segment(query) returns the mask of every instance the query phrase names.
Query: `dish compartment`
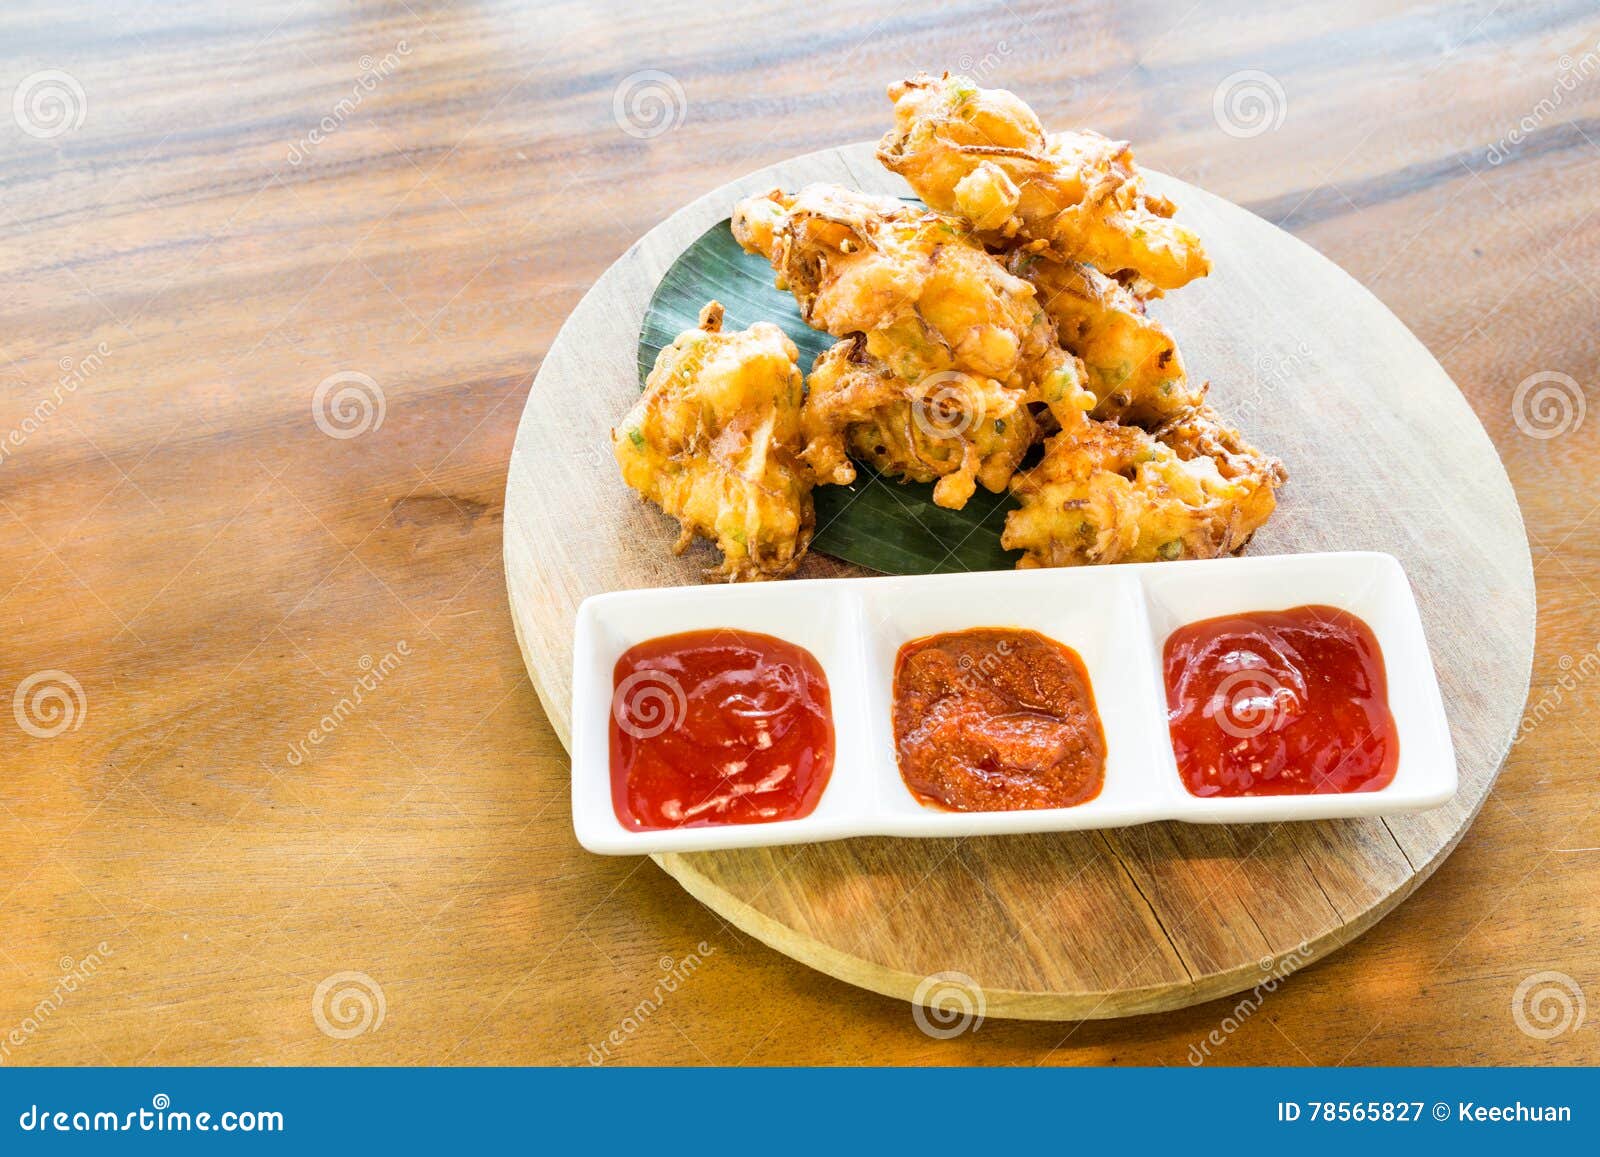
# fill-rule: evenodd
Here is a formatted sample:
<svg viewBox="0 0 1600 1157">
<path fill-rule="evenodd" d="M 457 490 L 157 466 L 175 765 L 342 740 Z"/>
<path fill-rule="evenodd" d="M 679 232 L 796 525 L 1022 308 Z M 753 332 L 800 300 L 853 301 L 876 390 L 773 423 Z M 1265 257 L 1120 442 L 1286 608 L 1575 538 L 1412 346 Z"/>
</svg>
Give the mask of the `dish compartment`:
<svg viewBox="0 0 1600 1157">
<path fill-rule="evenodd" d="M 572 798 L 575 829 L 582 844 L 591 851 L 612 854 L 683 851 L 809 842 L 858 834 L 872 811 L 870 779 L 861 765 L 869 746 L 866 725 L 861 594 L 854 582 L 804 581 L 784 583 L 668 588 L 601 595 L 586 600 L 579 608 L 574 649 Z M 758 633 L 777 637 L 807 649 L 818 661 L 827 680 L 834 730 L 834 765 L 828 784 L 810 815 L 795 820 L 644 831 L 626 829 L 616 816 L 611 796 L 610 729 L 614 711 L 624 718 L 639 717 L 647 728 L 671 723 L 670 712 L 678 710 L 670 688 L 649 702 L 632 702 L 615 694 L 613 671 L 627 649 L 652 638 L 701 630 Z M 657 708 L 670 713 L 665 720 L 653 713 Z"/>
<path fill-rule="evenodd" d="M 1151 628 L 1148 660 L 1160 681 L 1164 709 L 1163 653 L 1168 637 L 1181 626 L 1223 615 L 1281 610 L 1308 605 L 1328 605 L 1348 612 L 1365 621 L 1378 641 L 1384 663 L 1389 707 L 1399 736 L 1399 760 L 1393 780 L 1379 791 L 1300 796 L 1196 797 L 1183 788 L 1170 743 L 1163 746 L 1164 768 L 1184 798 L 1178 818 L 1193 822 L 1253 822 L 1354 817 L 1422 810 L 1445 803 L 1458 790 L 1457 768 L 1441 696 L 1413 592 L 1399 562 L 1390 555 L 1373 552 L 1345 552 L 1167 563 L 1147 568 L 1143 581 Z"/>
<path fill-rule="evenodd" d="M 1132 567 L 1006 572 L 868 580 L 861 586 L 866 624 L 866 683 L 873 697 L 868 730 L 875 754 L 871 766 L 882 770 L 874 830 L 893 835 L 932 836 L 1106 828 L 1141 822 L 1172 793 L 1155 757 L 1166 742 L 1165 716 L 1144 660 L 1148 630 L 1141 585 Z M 1071 807 L 1022 811 L 956 812 L 919 800 L 902 778 L 896 757 L 893 724 L 894 673 L 900 648 L 928 636 L 982 628 L 1033 630 L 1073 649 L 1084 664 L 1107 745 L 1103 788 L 1094 798 Z"/>
</svg>

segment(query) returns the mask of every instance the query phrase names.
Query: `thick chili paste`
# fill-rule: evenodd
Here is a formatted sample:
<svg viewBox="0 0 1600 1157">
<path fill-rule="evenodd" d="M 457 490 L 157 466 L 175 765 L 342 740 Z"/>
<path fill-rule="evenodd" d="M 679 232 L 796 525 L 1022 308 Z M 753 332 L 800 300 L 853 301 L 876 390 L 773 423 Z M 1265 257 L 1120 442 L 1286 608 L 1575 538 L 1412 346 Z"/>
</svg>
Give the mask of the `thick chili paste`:
<svg viewBox="0 0 1600 1157">
<path fill-rule="evenodd" d="M 1183 783 L 1196 796 L 1253 796 L 1377 791 L 1391 782 L 1399 759 L 1398 735 L 1388 704 L 1385 668 L 1379 644 L 1368 625 L 1353 614 L 1328 606 L 1312 605 L 1281 611 L 1230 615 L 1189 624 L 1172 633 L 1164 648 L 1164 669 L 1172 743 Z"/>
<path fill-rule="evenodd" d="M 616 663 L 609 743 L 614 811 L 624 826 L 635 831 L 800 819 L 813 811 L 828 781 L 834 761 L 834 733 L 827 680 L 818 661 L 806 649 L 765 634 L 727 630 L 687 632 L 653 639 L 629 649 Z"/>
<path fill-rule="evenodd" d="M 1087 672 L 1076 651 L 1035 631 L 983 628 L 919 638 L 901 647 L 895 667 L 893 713 L 897 760 L 904 782 L 924 802 L 962 811 L 1026 810 L 1075 806 L 1096 797 L 1103 785 L 1106 747 Z"/>
</svg>

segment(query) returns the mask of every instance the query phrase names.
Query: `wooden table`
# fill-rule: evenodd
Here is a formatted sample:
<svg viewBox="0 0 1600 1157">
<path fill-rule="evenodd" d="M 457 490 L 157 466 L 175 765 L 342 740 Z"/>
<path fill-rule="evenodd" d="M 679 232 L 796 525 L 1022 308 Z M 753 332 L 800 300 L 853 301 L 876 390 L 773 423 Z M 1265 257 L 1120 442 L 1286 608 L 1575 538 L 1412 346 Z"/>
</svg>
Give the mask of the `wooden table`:
<svg viewBox="0 0 1600 1157">
<path fill-rule="evenodd" d="M 994 4 L 943 17 L 922 5 L 706 5 L 343 4 L 309 0 L 220 17 L 198 2 L 98 14 L 16 3 L 0 14 L 0 95 L 20 92 L 0 130 L 0 256 L 7 286 L 0 338 L 0 607 L 6 632 L 0 694 L 25 693 L 0 732 L 0 1059 L 5 1063 L 1183 1063 L 1215 1029 L 1214 1063 L 1591 1063 L 1600 1057 L 1593 1021 L 1551 1037 L 1512 1007 L 1520 983 L 1544 971 L 1600 1000 L 1600 816 L 1595 797 L 1600 529 L 1593 476 L 1600 419 L 1575 408 L 1600 375 L 1593 271 L 1600 252 L 1600 19 L 1581 3 L 1411 5 Z M 919 67 L 961 69 L 1025 93 L 1047 119 L 1132 137 L 1142 159 L 1276 220 L 1342 264 L 1408 323 L 1458 381 L 1501 451 L 1522 503 L 1536 564 L 1541 620 L 1527 730 L 1476 826 L 1434 879 L 1378 928 L 1236 1016 L 1234 999 L 1163 1016 L 1073 1026 L 992 1020 L 950 1041 L 919 1032 L 908 1007 L 816 974 L 730 930 L 645 859 L 598 859 L 578 849 L 567 822 L 566 760 L 525 677 L 506 610 L 499 541 L 506 458 L 532 375 L 560 322 L 595 277 L 649 226 L 698 193 L 781 157 L 880 133 L 886 82 Z M 665 119 L 630 105 L 640 88 L 666 95 Z M 1531 402 L 1546 387 L 1569 406 L 1539 415 Z M 1264 122 L 1227 96 L 1264 97 Z M 1373 494 L 1406 518 L 1405 494 Z"/>
</svg>

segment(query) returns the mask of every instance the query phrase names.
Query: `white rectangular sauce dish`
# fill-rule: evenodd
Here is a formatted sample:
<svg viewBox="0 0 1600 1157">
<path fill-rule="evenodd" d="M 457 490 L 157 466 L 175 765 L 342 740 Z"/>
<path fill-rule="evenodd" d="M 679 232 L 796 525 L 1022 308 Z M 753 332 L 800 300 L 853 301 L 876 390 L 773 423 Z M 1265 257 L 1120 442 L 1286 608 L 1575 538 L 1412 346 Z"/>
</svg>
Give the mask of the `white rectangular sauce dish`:
<svg viewBox="0 0 1600 1157">
<path fill-rule="evenodd" d="M 573 688 L 572 799 L 575 832 L 585 849 L 606 855 L 681 852 L 801 843 L 858 836 L 943 837 L 1110 828 L 1160 820 L 1248 823 L 1356 817 L 1426 810 L 1450 800 L 1457 788 L 1457 769 L 1443 705 L 1412 590 L 1398 561 L 1384 553 L 1342 552 L 1041 570 L 681 587 L 608 593 L 585 599 L 577 616 Z M 715 629 L 761 632 L 807 648 L 823 668 L 831 694 L 836 757 L 829 782 L 811 815 L 786 821 L 632 831 L 619 822 L 611 800 L 610 735 L 616 663 L 630 647 L 660 636 Z M 1168 636 L 1185 624 L 1228 614 L 1282 610 L 1309 604 L 1333 606 L 1363 619 L 1379 642 L 1400 749 L 1393 781 L 1375 792 L 1200 798 L 1188 792 L 1180 778 L 1169 734 L 1161 655 Z M 1032 629 L 1076 650 L 1087 671 L 1106 740 L 1104 783 L 1097 797 L 1074 807 L 1015 811 L 953 811 L 922 803 L 906 785 L 896 762 L 892 710 L 894 664 L 900 647 L 923 636 L 985 627 Z"/>
</svg>

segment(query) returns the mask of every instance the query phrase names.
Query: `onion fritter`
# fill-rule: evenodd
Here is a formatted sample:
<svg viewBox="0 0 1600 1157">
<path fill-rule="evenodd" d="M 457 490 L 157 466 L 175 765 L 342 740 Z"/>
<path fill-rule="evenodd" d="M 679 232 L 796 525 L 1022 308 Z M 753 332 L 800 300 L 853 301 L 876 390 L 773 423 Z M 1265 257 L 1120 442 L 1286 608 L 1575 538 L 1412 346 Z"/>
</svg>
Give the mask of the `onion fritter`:
<svg viewBox="0 0 1600 1157">
<path fill-rule="evenodd" d="M 1217 557 L 1240 550 L 1275 509 L 1275 488 L 1287 479 L 1281 463 L 1247 445 L 1237 432 L 1223 425 L 1210 408 L 1201 406 L 1148 433 L 1139 428 L 1085 419 L 1047 440 L 1043 461 L 1013 479 L 1012 490 L 1021 507 L 1008 516 L 1001 545 L 1026 552 L 1018 568 Z"/>
<path fill-rule="evenodd" d="M 1173 289 L 1209 272 L 1209 262 L 1195 233 L 1170 220 L 1176 208 L 1170 201 L 1148 191 L 1127 143 L 1086 131 L 1047 135 L 1033 110 L 1008 90 L 982 89 L 966 77 L 934 77 L 924 73 L 890 87 L 897 124 L 881 141 L 876 155 L 886 167 L 904 177 L 927 205 L 971 222 L 989 244 L 1045 247 L 1062 260 L 1089 263 L 1108 275 L 1157 291 Z"/>
<path fill-rule="evenodd" d="M 934 482 L 933 501 L 942 507 L 961 509 L 980 483 L 993 492 L 1003 491 L 1033 441 L 1036 427 L 1022 394 L 991 379 L 950 371 L 908 383 L 868 352 L 866 340 L 859 335 L 839 343 L 819 357 L 807 380 L 808 396 L 800 418 L 807 443 L 803 456 L 821 483 L 848 484 L 857 476 L 850 456 L 866 461 L 882 474 L 919 482 Z"/>
<path fill-rule="evenodd" d="M 904 382 L 922 383 L 936 375 L 955 373 L 995 382 L 1055 409 L 1077 412 L 1095 404 L 1084 385 L 1083 365 L 1058 344 L 1055 328 L 1038 303 L 1032 284 L 1010 273 L 960 221 L 896 200 L 825 185 L 813 185 L 790 197 L 778 191 L 739 202 L 733 214 L 733 232 L 742 246 L 767 257 L 777 274 L 777 285 L 793 293 L 808 324 L 840 338 L 863 334 L 867 351 Z"/>
<path fill-rule="evenodd" d="M 1187 411 L 1202 403 L 1203 391 L 1188 381 L 1174 338 L 1161 323 L 1147 314 L 1145 302 L 1112 278 L 1085 264 L 1059 261 L 1042 254 L 1016 252 L 1008 262 L 1008 269 L 1034 284 L 1040 303 L 1055 324 L 1061 345 L 1084 362 L 1088 385 L 1098 399 L 1092 416 L 1149 426 Z"/>
<path fill-rule="evenodd" d="M 699 328 L 686 331 L 658 354 L 643 395 L 611 434 L 624 482 L 678 521 L 683 531 L 673 550 L 680 554 L 697 534 L 712 540 L 724 555 L 720 566 L 706 574 L 731 581 L 778 578 L 793 572 L 807 551 L 815 525 L 811 472 L 800 459 L 803 385 L 796 346 L 775 324 L 760 322 L 741 332 L 722 333 L 723 306 L 713 301 L 701 312 Z"/>
</svg>

